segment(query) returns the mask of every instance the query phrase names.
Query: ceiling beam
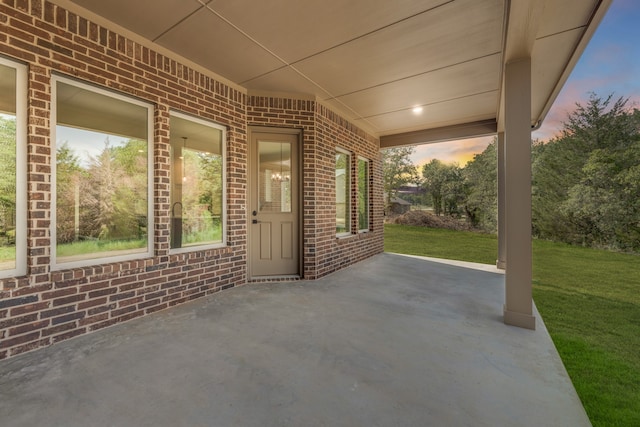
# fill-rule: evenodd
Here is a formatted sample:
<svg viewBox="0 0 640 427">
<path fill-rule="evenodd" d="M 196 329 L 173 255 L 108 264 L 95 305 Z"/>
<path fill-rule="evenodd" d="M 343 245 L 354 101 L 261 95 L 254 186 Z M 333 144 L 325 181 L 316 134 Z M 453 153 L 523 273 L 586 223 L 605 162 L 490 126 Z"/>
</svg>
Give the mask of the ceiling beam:
<svg viewBox="0 0 640 427">
<path fill-rule="evenodd" d="M 498 129 L 504 130 L 504 110 L 505 106 L 504 91 L 505 86 L 504 77 L 504 67 L 510 62 L 525 58 L 531 58 L 531 56 L 544 10 L 546 2 L 545 0 L 506 0 L 506 15 L 507 19 L 504 29 L 503 67 L 501 79 L 501 91 L 500 100 L 497 117 Z"/>
<path fill-rule="evenodd" d="M 402 146 L 418 145 L 423 144 L 470 138 L 497 134 L 497 126 L 496 122 L 493 118 L 492 120 L 487 120 L 436 128 L 382 136 L 380 138 L 380 149 Z"/>
</svg>

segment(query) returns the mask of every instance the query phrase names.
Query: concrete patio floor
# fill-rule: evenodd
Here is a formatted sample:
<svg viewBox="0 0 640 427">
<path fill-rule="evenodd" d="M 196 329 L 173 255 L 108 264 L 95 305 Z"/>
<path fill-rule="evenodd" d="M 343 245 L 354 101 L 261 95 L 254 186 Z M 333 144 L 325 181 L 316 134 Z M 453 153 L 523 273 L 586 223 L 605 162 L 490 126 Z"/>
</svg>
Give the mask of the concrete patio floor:
<svg viewBox="0 0 640 427">
<path fill-rule="evenodd" d="M 590 423 L 538 313 L 536 332 L 504 325 L 501 318 L 505 278 L 491 266 L 456 265 L 393 254 L 381 254 L 317 281 L 250 284 L 24 355 L 0 362 L 0 426 L 13 426 L 491 426 L 586 426 Z"/>
</svg>

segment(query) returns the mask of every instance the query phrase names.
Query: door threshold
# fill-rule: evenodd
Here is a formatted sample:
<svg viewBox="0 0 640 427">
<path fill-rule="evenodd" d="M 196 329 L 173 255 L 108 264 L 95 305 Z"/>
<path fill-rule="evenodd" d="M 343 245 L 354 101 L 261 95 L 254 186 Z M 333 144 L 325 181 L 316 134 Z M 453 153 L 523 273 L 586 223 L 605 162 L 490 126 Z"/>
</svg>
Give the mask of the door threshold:
<svg viewBox="0 0 640 427">
<path fill-rule="evenodd" d="M 253 277 L 246 282 L 248 283 L 256 283 L 279 282 L 296 281 L 301 280 L 300 275 L 283 275 L 279 276 L 257 276 Z"/>
</svg>

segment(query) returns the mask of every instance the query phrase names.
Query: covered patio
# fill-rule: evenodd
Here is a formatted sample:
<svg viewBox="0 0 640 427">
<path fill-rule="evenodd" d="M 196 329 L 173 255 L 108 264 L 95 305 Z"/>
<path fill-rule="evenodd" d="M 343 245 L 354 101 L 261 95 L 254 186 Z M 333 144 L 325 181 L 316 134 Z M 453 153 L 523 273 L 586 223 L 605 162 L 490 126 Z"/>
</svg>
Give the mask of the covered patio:
<svg viewBox="0 0 640 427">
<path fill-rule="evenodd" d="M 536 331 L 503 324 L 504 275 L 492 266 L 429 259 L 384 253 L 315 281 L 256 283 L 236 288 L 11 359 L 0 364 L 0 418 L 3 426 L 199 426 L 405 426 L 448 425 L 500 426 L 591 425 L 538 313 Z"/>
<path fill-rule="evenodd" d="M 378 138 L 380 149 L 491 135 L 498 137 L 498 239 L 497 266 L 505 270 L 505 288 L 502 320 L 507 324 L 535 330 L 536 322 L 532 304 L 531 225 L 531 130 L 540 126 L 612 0 L 519 1 L 501 0 L 429 0 L 392 3 L 382 0 L 334 1 L 302 4 L 286 0 L 258 3 L 244 0 L 227 3 L 204 0 L 162 0 L 149 7 L 148 2 L 81 0 L 54 0 L 61 5 L 106 25 L 118 24 L 122 33 L 193 63 L 193 69 L 216 73 L 231 85 L 239 85 L 249 96 L 285 94 L 323 104 L 366 132 Z"/>
</svg>

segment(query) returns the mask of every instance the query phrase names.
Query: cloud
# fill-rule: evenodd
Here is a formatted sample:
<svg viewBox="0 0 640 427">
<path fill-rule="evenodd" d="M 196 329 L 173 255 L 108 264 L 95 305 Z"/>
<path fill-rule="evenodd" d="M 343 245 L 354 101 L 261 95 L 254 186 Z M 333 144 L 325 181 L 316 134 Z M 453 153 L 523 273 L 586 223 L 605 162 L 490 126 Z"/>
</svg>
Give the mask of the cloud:
<svg viewBox="0 0 640 427">
<path fill-rule="evenodd" d="M 462 166 L 472 159 L 474 155 L 483 152 L 493 139 L 491 136 L 480 137 L 461 140 L 419 145 L 415 147 L 415 151 L 411 158 L 414 164 L 418 166 L 422 166 L 433 159 L 437 159 L 446 163 L 457 163 Z"/>
<path fill-rule="evenodd" d="M 585 105 L 588 101 L 591 93 L 595 93 L 598 97 L 605 98 L 612 94 L 614 100 L 620 97 L 628 98 L 627 108 L 638 108 L 640 104 L 640 83 L 629 77 L 598 75 L 600 76 L 569 80 L 560 93 L 543 122 L 541 128 L 532 134 L 532 139 L 548 140 L 560 134 L 568 117 L 576 108 L 576 104 Z"/>
</svg>

